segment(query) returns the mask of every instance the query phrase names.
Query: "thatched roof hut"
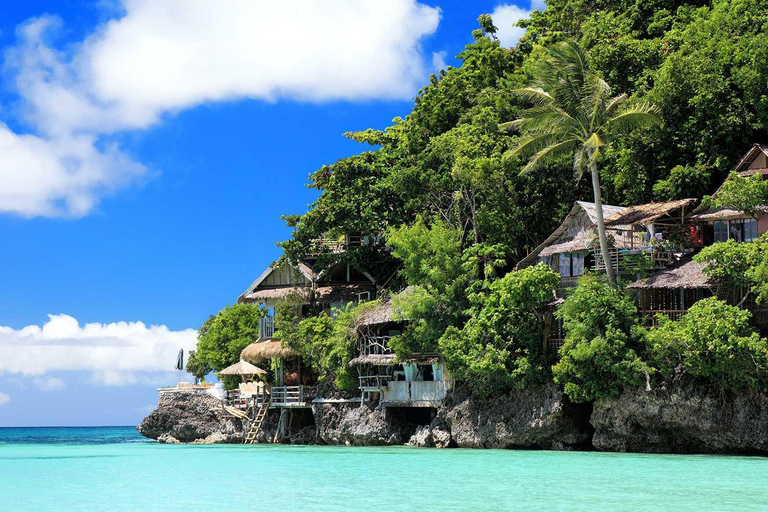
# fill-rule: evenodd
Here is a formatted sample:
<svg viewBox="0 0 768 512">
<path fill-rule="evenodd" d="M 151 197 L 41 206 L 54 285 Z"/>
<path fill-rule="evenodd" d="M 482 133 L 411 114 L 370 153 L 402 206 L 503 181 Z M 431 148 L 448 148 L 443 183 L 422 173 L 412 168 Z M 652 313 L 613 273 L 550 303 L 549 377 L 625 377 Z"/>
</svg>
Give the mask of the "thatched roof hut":
<svg viewBox="0 0 768 512">
<path fill-rule="evenodd" d="M 535 264 L 540 256 L 549 256 L 555 254 L 567 253 L 588 250 L 594 246 L 597 234 L 593 226 L 597 220 L 597 216 L 595 204 L 582 201 L 577 201 L 559 227 L 543 242 L 532 251 L 522 260 L 517 264 L 516 268 L 521 269 Z M 624 207 L 609 205 L 603 205 L 604 216 L 610 216 L 623 211 Z"/>
<path fill-rule="evenodd" d="M 696 262 L 689 258 L 684 258 L 667 269 L 652 273 L 647 279 L 639 280 L 629 285 L 627 288 L 632 289 L 686 289 L 709 288 L 714 286 L 715 282 L 703 273 L 703 269 L 707 265 Z"/>
<path fill-rule="evenodd" d="M 276 358 L 286 358 L 298 356 L 298 353 L 289 347 L 283 345 L 279 339 L 271 338 L 267 338 L 250 344 L 242 351 L 240 357 L 244 360 L 255 364 L 267 359 Z"/>
<path fill-rule="evenodd" d="M 640 225 L 645 226 L 663 217 L 670 215 L 695 203 L 697 199 L 690 198 L 673 201 L 663 202 L 657 202 L 627 207 L 620 212 L 607 217 L 605 221 L 605 227 L 613 227 L 635 225 Z"/>
<path fill-rule="evenodd" d="M 220 371 L 219 375 L 241 376 L 264 375 L 268 373 L 266 371 L 244 360 L 240 360 L 240 361 Z"/>
</svg>

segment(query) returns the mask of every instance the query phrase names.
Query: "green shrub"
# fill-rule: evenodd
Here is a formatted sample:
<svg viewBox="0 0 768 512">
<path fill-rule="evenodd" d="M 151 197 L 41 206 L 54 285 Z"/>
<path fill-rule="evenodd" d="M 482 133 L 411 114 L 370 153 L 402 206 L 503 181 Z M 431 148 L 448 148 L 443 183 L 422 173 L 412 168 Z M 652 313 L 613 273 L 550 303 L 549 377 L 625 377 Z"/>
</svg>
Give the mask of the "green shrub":
<svg viewBox="0 0 768 512">
<path fill-rule="evenodd" d="M 578 286 L 568 297 L 558 310 L 557 315 L 563 322 L 566 333 L 565 342 L 560 351 L 561 359 L 552 369 L 556 382 L 564 386 L 565 392 L 573 402 L 588 402 L 599 398 L 617 396 L 623 389 L 640 386 L 651 369 L 640 359 L 635 349 L 639 347 L 643 332 L 637 323 L 637 311 L 633 298 L 620 288 L 606 283 L 592 276 L 585 276 L 579 282 Z"/>
<path fill-rule="evenodd" d="M 749 327 L 750 313 L 725 303 L 713 297 L 696 302 L 679 321 L 675 322 L 660 317 L 660 327 L 647 333 L 647 344 L 653 361 L 663 376 L 669 378 L 678 370 L 702 379 L 726 391 L 768 390 L 768 343 Z"/>
<path fill-rule="evenodd" d="M 547 376 L 546 363 L 543 351 L 543 323 L 540 309 L 554 297 L 552 293 L 559 283 L 559 276 L 541 262 L 536 266 L 513 272 L 490 284 L 490 294 L 462 329 L 450 327 L 439 341 L 439 347 L 455 377 L 468 383 L 475 391 L 486 395 L 496 392 L 502 392 L 514 387 L 520 389 L 533 382 L 541 381 Z"/>
</svg>

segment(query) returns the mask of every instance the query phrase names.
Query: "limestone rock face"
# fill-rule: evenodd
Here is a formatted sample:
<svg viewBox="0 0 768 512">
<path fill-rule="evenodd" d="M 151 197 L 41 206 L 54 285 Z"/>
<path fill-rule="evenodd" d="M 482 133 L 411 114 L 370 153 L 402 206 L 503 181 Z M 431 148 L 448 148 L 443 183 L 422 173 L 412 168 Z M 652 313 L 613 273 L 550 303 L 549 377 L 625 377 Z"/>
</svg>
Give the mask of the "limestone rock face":
<svg viewBox="0 0 768 512">
<path fill-rule="evenodd" d="M 385 417 L 385 412 L 371 404 L 360 405 L 356 403 L 328 403 L 314 405 L 314 416 L 316 427 L 317 437 L 326 444 L 339 445 L 370 446 L 403 444 L 409 436 L 404 435 L 401 426 Z"/>
<path fill-rule="evenodd" d="M 591 429 L 589 425 L 589 407 L 573 405 L 569 403 L 558 386 L 552 382 L 536 388 L 528 388 L 524 392 L 513 391 L 505 395 L 486 399 L 474 396 L 465 388 L 456 388 L 450 392 L 438 412 L 438 416 L 431 426 L 432 438 L 435 446 L 445 447 L 453 445 L 464 448 L 527 448 L 550 449 L 573 449 L 589 447 Z"/>
<path fill-rule="evenodd" d="M 165 434 L 172 437 L 181 442 L 190 442 L 207 438 L 213 434 L 221 434 L 221 442 L 237 442 L 242 439 L 243 425 L 241 420 L 230 416 L 221 410 L 220 401 L 214 397 L 204 393 L 192 392 L 168 392 L 160 395 L 157 409 L 148 415 L 137 428 L 143 436 L 158 440 Z"/>
<path fill-rule="evenodd" d="M 768 395 L 757 393 L 734 395 L 723 395 L 710 392 L 689 383 L 672 385 L 667 389 L 627 391 L 617 398 L 599 400 L 594 406 L 591 422 L 594 427 L 593 446 L 599 450 L 606 451 L 664 453 L 745 453 L 768 454 Z"/>
<path fill-rule="evenodd" d="M 168 433 L 164 433 L 157 438 L 157 442 L 165 444 L 182 444 L 179 440 L 172 436 Z"/>
</svg>

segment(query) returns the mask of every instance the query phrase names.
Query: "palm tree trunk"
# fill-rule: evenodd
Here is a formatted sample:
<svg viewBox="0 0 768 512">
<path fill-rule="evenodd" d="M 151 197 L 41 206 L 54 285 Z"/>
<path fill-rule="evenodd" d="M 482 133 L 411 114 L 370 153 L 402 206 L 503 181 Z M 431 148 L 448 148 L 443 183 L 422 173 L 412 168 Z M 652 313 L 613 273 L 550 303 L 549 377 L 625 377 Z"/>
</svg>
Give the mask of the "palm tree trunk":
<svg viewBox="0 0 768 512">
<path fill-rule="evenodd" d="M 600 181 L 597 166 L 590 151 L 589 155 L 592 180 L 597 221 L 597 225 L 600 248 L 605 265 L 607 278 L 611 284 L 615 284 L 615 274 L 610 259 L 609 248 L 605 228 L 602 204 L 601 196 Z"/>
</svg>

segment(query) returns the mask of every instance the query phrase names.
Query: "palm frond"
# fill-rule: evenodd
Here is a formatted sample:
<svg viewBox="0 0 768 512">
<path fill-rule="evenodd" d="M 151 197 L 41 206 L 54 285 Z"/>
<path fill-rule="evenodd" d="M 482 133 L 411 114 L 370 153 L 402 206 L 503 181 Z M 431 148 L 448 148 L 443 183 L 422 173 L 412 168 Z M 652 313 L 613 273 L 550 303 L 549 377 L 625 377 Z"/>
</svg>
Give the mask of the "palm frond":
<svg viewBox="0 0 768 512">
<path fill-rule="evenodd" d="M 511 154 L 516 156 L 525 157 L 536 154 L 543 149 L 559 141 L 554 135 L 547 133 L 543 134 L 540 134 L 525 136 L 519 139 L 516 144 L 511 150 Z"/>
<path fill-rule="evenodd" d="M 572 155 L 575 148 L 578 145 L 579 141 L 575 139 L 568 139 L 566 140 L 552 144 L 535 153 L 523 169 L 520 174 L 527 174 L 543 165 L 547 163 L 553 162 L 567 155 Z"/>
<path fill-rule="evenodd" d="M 613 138 L 637 128 L 643 128 L 653 126 L 661 126 L 663 123 L 659 109 L 655 106 L 647 103 L 643 103 L 638 105 L 626 108 L 617 115 L 607 120 L 604 127 L 606 134 Z"/>
<path fill-rule="evenodd" d="M 539 87 L 527 87 L 513 90 L 512 93 L 516 96 L 535 105 L 545 105 L 553 102 L 554 100 L 550 94 Z"/>
</svg>

